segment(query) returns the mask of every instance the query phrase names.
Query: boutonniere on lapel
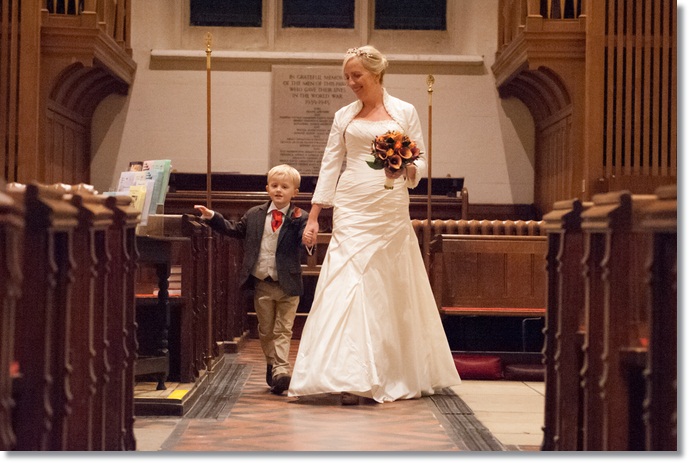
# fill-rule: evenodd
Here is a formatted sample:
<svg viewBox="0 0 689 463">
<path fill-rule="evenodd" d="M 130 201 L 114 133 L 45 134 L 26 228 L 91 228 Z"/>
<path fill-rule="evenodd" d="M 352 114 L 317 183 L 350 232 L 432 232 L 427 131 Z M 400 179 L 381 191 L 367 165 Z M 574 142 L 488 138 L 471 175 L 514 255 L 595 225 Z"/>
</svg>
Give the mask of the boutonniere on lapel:
<svg viewBox="0 0 689 463">
<path fill-rule="evenodd" d="M 295 206 L 291 213 L 290 218 L 293 219 L 297 219 L 301 217 L 302 215 L 302 209 L 298 207 Z"/>
</svg>

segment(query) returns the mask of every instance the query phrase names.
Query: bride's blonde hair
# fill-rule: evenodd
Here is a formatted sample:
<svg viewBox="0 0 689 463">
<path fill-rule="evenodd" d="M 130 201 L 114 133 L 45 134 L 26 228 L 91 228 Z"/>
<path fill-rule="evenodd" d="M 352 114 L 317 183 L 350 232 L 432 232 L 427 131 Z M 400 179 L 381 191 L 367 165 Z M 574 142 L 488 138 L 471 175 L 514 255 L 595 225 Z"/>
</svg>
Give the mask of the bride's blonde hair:
<svg viewBox="0 0 689 463">
<path fill-rule="evenodd" d="M 382 53 L 374 47 L 370 45 L 347 49 L 342 67 L 343 71 L 345 66 L 350 59 L 355 58 L 359 58 L 364 68 L 379 78 L 379 81 L 382 85 L 384 75 L 388 65 L 388 61 Z"/>
</svg>

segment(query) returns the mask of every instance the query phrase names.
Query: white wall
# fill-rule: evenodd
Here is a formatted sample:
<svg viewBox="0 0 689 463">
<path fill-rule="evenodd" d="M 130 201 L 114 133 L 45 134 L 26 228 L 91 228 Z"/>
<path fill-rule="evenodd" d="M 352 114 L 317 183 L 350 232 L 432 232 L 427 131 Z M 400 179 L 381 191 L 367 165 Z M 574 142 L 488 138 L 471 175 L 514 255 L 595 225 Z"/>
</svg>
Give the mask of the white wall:
<svg viewBox="0 0 689 463">
<path fill-rule="evenodd" d="M 365 25 L 343 35 L 352 41 L 330 39 L 323 31 L 213 30 L 213 56 L 236 52 L 256 53 L 256 60 L 212 59 L 212 163 L 214 172 L 266 173 L 270 166 L 271 60 L 265 57 L 266 52 L 311 52 L 314 60 L 337 55 L 336 65 L 347 48 L 370 42 L 390 57 L 415 58 L 415 62 L 403 64 L 393 59 L 384 83 L 390 93 L 415 104 L 420 115 L 428 144 L 429 97 L 425 77 L 431 72 L 435 78 L 432 96 L 432 138 L 433 176 L 464 177 L 472 203 L 526 204 L 533 202 L 533 121 L 524 105 L 517 100 L 500 100 L 491 70 L 497 43 L 497 0 L 448 0 L 448 33 L 371 32 L 361 11 L 366 0 L 357 0 L 357 22 Z M 177 172 L 206 172 L 207 138 L 206 110 L 205 29 L 188 27 L 188 0 L 147 0 L 132 3 L 132 47 L 137 69 L 134 83 L 128 96 L 111 96 L 102 102 L 94 116 L 92 132 L 92 182 L 98 191 L 111 190 L 130 160 L 170 158 Z M 152 50 L 179 53 L 179 59 L 168 61 L 152 59 Z M 458 58 L 458 64 L 432 62 L 443 57 Z M 274 10 L 269 10 L 267 24 L 276 23 Z"/>
</svg>

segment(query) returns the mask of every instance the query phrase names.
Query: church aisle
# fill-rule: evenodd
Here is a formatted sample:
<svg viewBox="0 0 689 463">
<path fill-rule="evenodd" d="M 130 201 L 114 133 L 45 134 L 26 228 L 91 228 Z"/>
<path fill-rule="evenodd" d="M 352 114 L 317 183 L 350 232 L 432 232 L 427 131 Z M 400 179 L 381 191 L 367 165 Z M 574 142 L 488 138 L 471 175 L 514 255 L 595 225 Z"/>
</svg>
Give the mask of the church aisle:
<svg viewBox="0 0 689 463">
<path fill-rule="evenodd" d="M 136 417 L 135 432 L 138 451 L 188 452 L 285 452 L 300 451 L 445 452 L 483 450 L 539 450 L 529 445 L 523 447 L 501 444 L 471 413 L 462 413 L 457 407 L 458 399 L 453 395 L 380 404 L 370 401 L 357 406 L 342 406 L 338 395 L 324 395 L 314 398 L 300 399 L 270 394 L 265 381 L 265 365 L 258 341 L 251 338 L 237 354 L 227 354 L 226 363 L 247 365 L 247 374 L 239 381 L 245 381 L 237 398 L 229 394 L 218 397 L 216 409 L 201 413 L 193 407 L 184 417 Z M 298 341 L 293 341 L 292 356 L 296 355 Z"/>
</svg>

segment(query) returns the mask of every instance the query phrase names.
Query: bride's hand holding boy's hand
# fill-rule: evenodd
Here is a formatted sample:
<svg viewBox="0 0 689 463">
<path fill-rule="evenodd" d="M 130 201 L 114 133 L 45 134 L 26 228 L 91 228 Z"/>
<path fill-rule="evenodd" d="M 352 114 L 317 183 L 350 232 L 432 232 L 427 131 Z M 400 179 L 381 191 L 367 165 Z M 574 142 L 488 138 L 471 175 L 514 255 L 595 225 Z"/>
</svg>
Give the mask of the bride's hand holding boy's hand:
<svg viewBox="0 0 689 463">
<path fill-rule="evenodd" d="M 307 224 L 304 230 L 302 237 L 302 243 L 307 246 L 311 246 L 315 245 L 318 231 L 317 225 L 313 225 Z"/>
</svg>

